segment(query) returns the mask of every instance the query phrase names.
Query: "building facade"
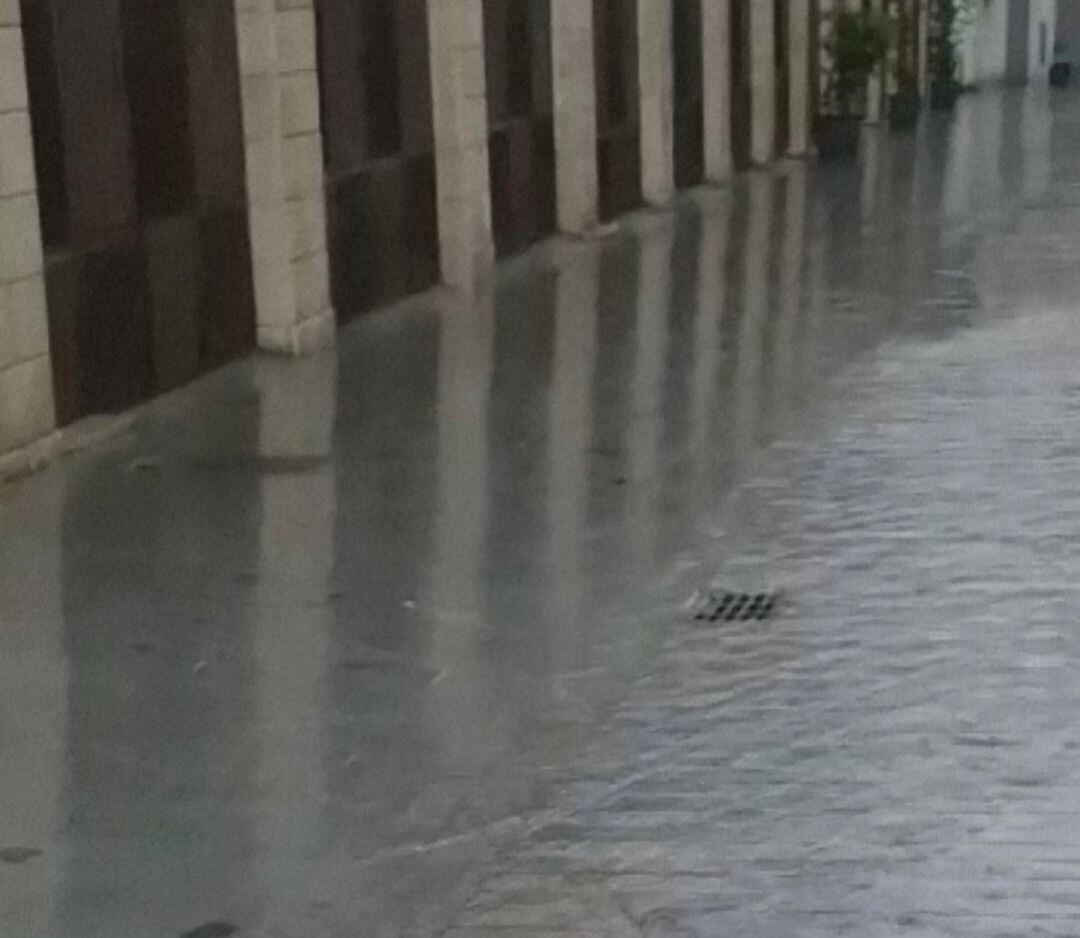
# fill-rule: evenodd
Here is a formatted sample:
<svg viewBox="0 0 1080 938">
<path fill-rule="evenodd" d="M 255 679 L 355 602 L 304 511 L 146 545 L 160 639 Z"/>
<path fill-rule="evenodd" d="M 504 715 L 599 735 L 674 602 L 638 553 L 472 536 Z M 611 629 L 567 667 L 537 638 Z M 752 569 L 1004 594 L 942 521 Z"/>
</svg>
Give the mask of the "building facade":
<svg viewBox="0 0 1080 938">
<path fill-rule="evenodd" d="M 965 87 L 1005 81 L 1016 84 L 1045 80 L 1053 60 L 1059 6 L 1072 4 L 1076 0 L 980 0 L 969 4 L 959 26 L 960 78 Z"/>
<path fill-rule="evenodd" d="M 151 14 L 143 0 L 0 0 L 0 455 L 20 451 L 87 415 L 121 411 L 255 348 L 294 355 L 331 341 L 336 324 L 440 282 L 468 290 L 501 258 L 557 232 L 583 236 L 627 210 L 668 204 L 680 188 L 724 181 L 733 171 L 808 152 L 817 94 L 822 24 L 841 0 L 157 0 Z"/>
</svg>

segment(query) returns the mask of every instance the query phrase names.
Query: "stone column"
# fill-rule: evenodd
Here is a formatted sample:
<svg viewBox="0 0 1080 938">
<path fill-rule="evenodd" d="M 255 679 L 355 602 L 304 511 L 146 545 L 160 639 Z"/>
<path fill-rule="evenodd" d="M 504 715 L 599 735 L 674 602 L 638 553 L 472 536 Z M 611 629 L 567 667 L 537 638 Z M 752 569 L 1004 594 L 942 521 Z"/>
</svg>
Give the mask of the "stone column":
<svg viewBox="0 0 1080 938">
<path fill-rule="evenodd" d="M 882 118 L 883 75 L 884 65 L 880 64 L 869 76 L 867 84 L 867 105 L 865 119 L 866 124 L 877 124 Z M 870 8 L 871 12 L 877 15 L 882 13 L 882 0 L 871 0 Z"/>
<path fill-rule="evenodd" d="M 706 180 L 714 183 L 723 181 L 731 175 L 733 166 L 732 143 L 730 25 L 730 3 L 713 0 L 700 0 L 702 7 L 703 74 L 704 96 L 704 156 Z"/>
<path fill-rule="evenodd" d="M 593 29 L 593 0 L 551 0 L 554 103 L 554 127 L 558 226 L 563 232 L 582 235 L 598 225 L 598 188 L 596 90 Z"/>
<path fill-rule="evenodd" d="M 22 37 L 17 0 L 0 0 L 0 454 L 23 447 L 49 434 L 56 426 L 43 275 L 43 259 Z"/>
<path fill-rule="evenodd" d="M 640 106 L 640 131 L 643 199 L 651 205 L 664 205 L 670 202 L 675 193 L 674 168 L 674 83 L 672 0 L 637 0 Z"/>
<path fill-rule="evenodd" d="M 766 164 L 774 158 L 776 139 L 776 81 L 775 6 L 773 0 L 754 0 L 749 4 L 750 26 L 750 61 L 752 126 L 751 157 L 756 164 Z"/>
<path fill-rule="evenodd" d="M 438 220 L 442 280 L 451 286 L 469 290 L 492 268 L 494 257 L 491 204 L 482 0 L 428 0 L 431 72 L 435 134 Z"/>
<path fill-rule="evenodd" d="M 789 155 L 804 156 L 808 151 L 810 143 L 810 96 L 811 12 L 809 0 L 789 0 L 788 46 L 789 60 Z"/>
<path fill-rule="evenodd" d="M 313 0 L 236 0 L 236 11 L 251 246 L 256 303 L 258 344 L 261 348 L 291 354 L 303 353 L 332 341 L 335 321 L 330 301 L 325 225 L 325 195 L 319 108 Z"/>
<path fill-rule="evenodd" d="M 919 15 L 918 24 L 918 84 L 920 96 L 924 99 L 928 97 L 930 89 L 929 60 L 929 24 L 930 8 L 928 0 L 916 0 Z"/>
</svg>

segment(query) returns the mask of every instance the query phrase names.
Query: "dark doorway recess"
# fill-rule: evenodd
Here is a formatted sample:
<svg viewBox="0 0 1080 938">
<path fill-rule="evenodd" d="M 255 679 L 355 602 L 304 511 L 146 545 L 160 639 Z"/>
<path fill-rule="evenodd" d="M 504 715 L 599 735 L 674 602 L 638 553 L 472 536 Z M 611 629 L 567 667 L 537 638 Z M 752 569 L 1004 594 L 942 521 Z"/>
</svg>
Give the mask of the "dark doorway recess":
<svg viewBox="0 0 1080 938">
<path fill-rule="evenodd" d="M 434 143 L 426 0 L 316 0 L 317 33 L 326 180 L 328 242 L 333 300 L 340 317 L 347 320 L 373 308 L 436 284 L 439 272 Z"/>
<path fill-rule="evenodd" d="M 551 32 L 551 0 L 484 0 L 484 12 L 492 213 L 496 250 L 499 257 L 515 253 L 556 230 L 556 207 Z"/>
<path fill-rule="evenodd" d="M 120 410 L 183 383 L 253 346 L 255 329 L 234 12 L 231 0 L 157 0 L 151 13 L 144 0 L 21 0 L 45 261 L 45 276 L 58 417 L 62 425 L 89 414 Z"/>
<path fill-rule="evenodd" d="M 594 0 L 594 34 L 597 95 L 597 121 L 600 217 L 607 220 L 642 204 L 640 138 L 640 122 L 636 0 Z"/>
<path fill-rule="evenodd" d="M 674 95 L 675 175 L 677 188 L 685 188 L 700 184 L 704 178 L 704 97 L 703 74 L 702 13 L 701 0 L 673 0 Z"/>
<path fill-rule="evenodd" d="M 751 98 L 750 51 L 750 2 L 768 2 L 768 0 L 718 0 L 731 3 L 730 24 L 731 58 L 731 75 L 732 153 L 735 169 L 745 169 L 751 165 L 751 123 L 752 117 Z"/>
</svg>

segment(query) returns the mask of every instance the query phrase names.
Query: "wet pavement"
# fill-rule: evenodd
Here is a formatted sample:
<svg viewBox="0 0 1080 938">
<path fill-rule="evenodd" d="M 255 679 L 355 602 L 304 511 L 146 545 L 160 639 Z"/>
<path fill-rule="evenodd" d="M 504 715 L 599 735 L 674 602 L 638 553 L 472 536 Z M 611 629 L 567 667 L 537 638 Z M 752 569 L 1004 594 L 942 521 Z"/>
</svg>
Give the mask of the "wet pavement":
<svg viewBox="0 0 1080 938">
<path fill-rule="evenodd" d="M 676 212 L 636 215 L 606 242 L 550 244 L 503 267 L 493 292 L 474 301 L 430 296 L 348 328 L 335 354 L 297 364 L 263 359 L 236 364 L 150 406 L 127 435 L 0 492 L 0 934 L 17 938 L 128 938 L 162 936 L 541 938 L 547 936 L 1077 935 L 1080 931 L 1080 583 L 1080 96 L 1032 92 L 967 97 L 952 123 L 936 118 L 914 135 L 869 132 L 861 166 L 814 168 L 795 163 L 682 199 Z M 695 622 L 690 601 L 712 587 L 783 592 L 770 621 Z"/>
</svg>

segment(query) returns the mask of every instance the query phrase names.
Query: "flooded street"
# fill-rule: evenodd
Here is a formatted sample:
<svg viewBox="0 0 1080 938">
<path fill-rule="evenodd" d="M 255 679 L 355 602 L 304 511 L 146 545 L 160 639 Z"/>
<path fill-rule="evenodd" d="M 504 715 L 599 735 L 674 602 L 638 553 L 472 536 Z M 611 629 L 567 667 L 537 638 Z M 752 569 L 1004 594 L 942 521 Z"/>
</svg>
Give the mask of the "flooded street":
<svg viewBox="0 0 1080 938">
<path fill-rule="evenodd" d="M 788 164 L 681 198 L 676 212 L 631 215 L 607 240 L 551 242 L 501 267 L 493 289 L 474 299 L 432 294 L 344 329 L 335 353 L 293 363 L 263 357 L 236 364 L 145 408 L 130 431 L 0 492 L 0 935 L 28 938 L 447 936 L 451 938 L 1075 935 L 1080 931 L 1080 186 L 1080 95 L 1035 89 L 964 97 L 952 121 L 934 115 L 912 134 L 867 129 L 861 165 Z M 697 622 L 692 611 L 710 589 L 782 594 L 768 621 Z"/>
</svg>

